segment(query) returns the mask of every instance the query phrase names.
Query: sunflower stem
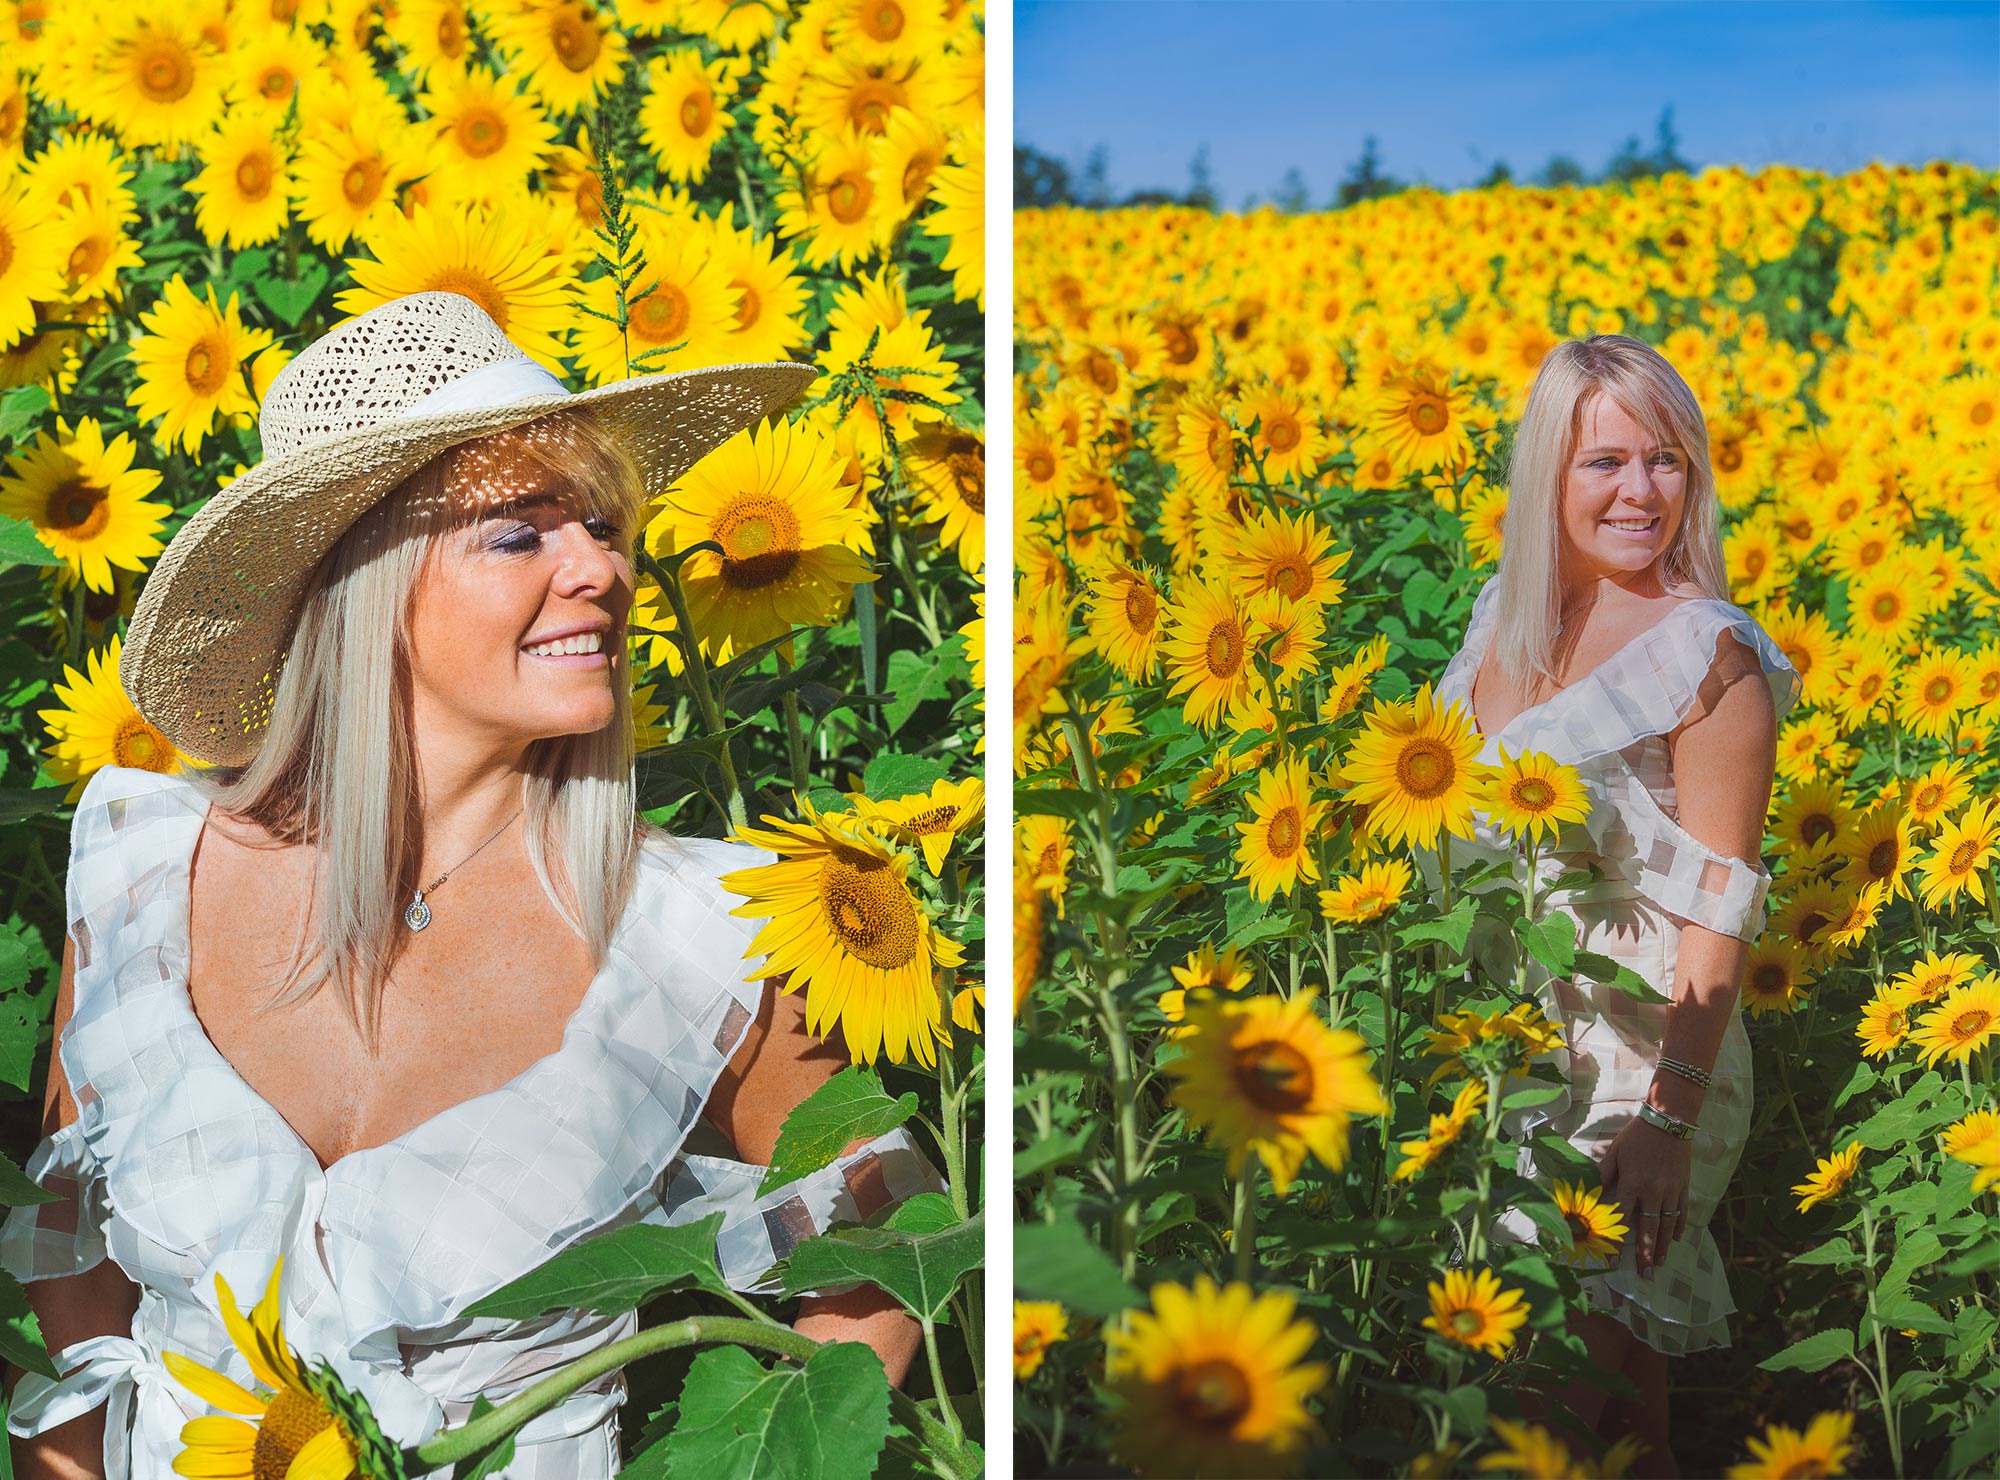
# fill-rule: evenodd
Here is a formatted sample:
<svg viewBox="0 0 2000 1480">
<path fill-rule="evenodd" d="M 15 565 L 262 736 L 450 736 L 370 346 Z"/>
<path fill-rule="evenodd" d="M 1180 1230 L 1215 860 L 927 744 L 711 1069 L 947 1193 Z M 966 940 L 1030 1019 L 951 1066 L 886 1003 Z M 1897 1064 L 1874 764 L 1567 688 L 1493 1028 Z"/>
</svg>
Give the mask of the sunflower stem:
<svg viewBox="0 0 2000 1480">
<path fill-rule="evenodd" d="M 1864 1230 L 1865 1260 L 1868 1282 L 1868 1308 L 1871 1319 L 1873 1343 L 1876 1356 L 1876 1377 L 1883 1407 L 1884 1422 L 1891 1450 L 1893 1468 L 1898 1480 L 1904 1475 L 1904 1467 L 1897 1407 L 1893 1399 L 1884 1329 L 1878 1311 L 1878 1282 L 1875 1264 L 1875 1225 L 1872 1213 L 1864 1201 L 1861 1210 Z"/>
<path fill-rule="evenodd" d="M 734 830 L 740 831 L 748 827 L 747 809 L 720 708 L 714 693 L 677 572 L 669 570 L 649 554 L 640 553 L 641 564 L 665 592 L 676 618 L 676 636 L 683 650 L 684 668 L 707 734 L 718 739 L 718 761 L 728 792 L 728 816 Z"/>
<path fill-rule="evenodd" d="M 789 688 L 781 695 L 781 705 L 786 727 L 792 784 L 796 791 L 808 792 L 812 789 L 808 752 L 801 720 L 797 688 Z M 775 650 L 780 672 L 788 674 L 796 670 L 793 639 L 788 639 Z"/>
<path fill-rule="evenodd" d="M 1257 1163 L 1253 1162 L 1246 1166 L 1236 1183 L 1231 1241 L 1234 1280 L 1247 1284 L 1250 1280 L 1254 1263 Z"/>
<path fill-rule="evenodd" d="M 68 633 L 69 664 L 82 671 L 86 643 L 85 626 L 85 606 L 88 590 L 79 574 L 73 590 Z"/>
<path fill-rule="evenodd" d="M 784 1326 L 761 1324 L 731 1316 L 703 1315 L 645 1330 L 596 1350 L 544 1378 L 462 1427 L 437 1433 L 416 1448 L 410 1458 L 426 1473 L 485 1451 L 595 1379 L 641 1357 L 662 1351 L 704 1343 L 732 1343 L 806 1362 L 823 1344 Z M 971 1480 L 977 1471 L 950 1427 L 934 1419 L 908 1395 L 891 1386 L 890 1399 L 893 1415 L 921 1438 L 944 1474 Z M 940 1407 L 949 1413 L 949 1404 L 940 1388 Z"/>
</svg>

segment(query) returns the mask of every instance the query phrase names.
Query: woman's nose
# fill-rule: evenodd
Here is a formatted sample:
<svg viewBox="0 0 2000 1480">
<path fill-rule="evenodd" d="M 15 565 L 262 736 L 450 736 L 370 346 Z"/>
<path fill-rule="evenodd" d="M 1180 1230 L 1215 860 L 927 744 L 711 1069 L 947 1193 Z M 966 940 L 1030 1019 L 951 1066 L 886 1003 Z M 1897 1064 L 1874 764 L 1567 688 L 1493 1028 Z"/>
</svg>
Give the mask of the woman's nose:
<svg viewBox="0 0 2000 1480">
<path fill-rule="evenodd" d="M 559 531 L 561 543 L 555 581 L 557 588 L 566 594 L 578 591 L 607 591 L 616 583 L 621 562 L 617 551 L 600 542 L 581 522 L 572 520 L 562 525 Z"/>
</svg>

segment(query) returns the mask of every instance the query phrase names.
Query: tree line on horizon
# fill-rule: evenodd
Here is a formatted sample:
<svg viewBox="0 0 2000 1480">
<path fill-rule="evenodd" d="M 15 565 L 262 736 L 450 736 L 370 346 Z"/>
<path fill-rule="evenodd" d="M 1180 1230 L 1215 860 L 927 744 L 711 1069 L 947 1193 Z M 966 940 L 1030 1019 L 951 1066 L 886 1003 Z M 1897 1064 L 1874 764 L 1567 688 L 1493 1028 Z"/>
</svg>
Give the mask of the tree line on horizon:
<svg viewBox="0 0 2000 1480">
<path fill-rule="evenodd" d="M 1189 164 L 1189 185 L 1183 192 L 1148 187 L 1115 196 L 1109 185 L 1109 150 L 1102 142 L 1093 147 L 1078 167 L 1027 144 L 1014 145 L 1014 196 L 1016 209 L 1068 205 L 1090 209 L 1174 205 L 1214 211 L 1222 209 L 1203 142 Z M 1653 147 L 1644 150 L 1637 135 L 1629 137 L 1594 176 L 1569 154 L 1555 154 L 1531 176 L 1517 177 L 1505 160 L 1496 160 L 1484 176 L 1467 188 L 1484 188 L 1512 181 L 1549 187 L 1635 180 L 1677 172 L 1688 173 L 1695 167 L 1680 154 L 1670 106 L 1658 119 Z M 1342 208 L 1367 200 L 1395 194 L 1426 182 L 1402 180 L 1384 170 L 1376 136 L 1368 135 L 1361 152 L 1327 197 L 1315 203 L 1307 176 L 1296 166 L 1289 168 L 1276 190 L 1244 197 L 1242 210 L 1266 203 L 1287 214 Z"/>
</svg>

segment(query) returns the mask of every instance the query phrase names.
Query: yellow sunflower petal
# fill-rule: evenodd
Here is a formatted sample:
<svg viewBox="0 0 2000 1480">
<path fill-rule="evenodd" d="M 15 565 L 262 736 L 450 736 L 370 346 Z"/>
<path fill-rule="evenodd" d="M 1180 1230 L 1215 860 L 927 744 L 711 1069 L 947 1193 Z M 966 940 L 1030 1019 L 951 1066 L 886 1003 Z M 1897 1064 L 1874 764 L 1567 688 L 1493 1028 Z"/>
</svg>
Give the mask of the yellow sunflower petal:
<svg viewBox="0 0 2000 1480">
<path fill-rule="evenodd" d="M 298 1452 L 286 1472 L 286 1480 L 348 1480 L 357 1467 L 357 1459 L 352 1442 L 337 1421 L 312 1437 Z"/>
<path fill-rule="evenodd" d="M 231 1379 L 197 1363 L 177 1352 L 167 1351 L 162 1354 L 162 1363 L 175 1379 L 212 1405 L 228 1412 L 260 1416 L 266 1412 L 268 1404 Z"/>
</svg>

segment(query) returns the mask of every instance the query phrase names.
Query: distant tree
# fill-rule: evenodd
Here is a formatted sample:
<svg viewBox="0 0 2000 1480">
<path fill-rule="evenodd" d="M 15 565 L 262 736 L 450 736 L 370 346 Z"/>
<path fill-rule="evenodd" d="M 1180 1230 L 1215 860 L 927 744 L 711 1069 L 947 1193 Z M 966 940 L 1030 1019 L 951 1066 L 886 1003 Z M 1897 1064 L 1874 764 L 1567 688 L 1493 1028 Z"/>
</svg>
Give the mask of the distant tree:
<svg viewBox="0 0 2000 1480">
<path fill-rule="evenodd" d="M 1288 168 L 1273 202 L 1277 209 L 1288 214 L 1298 214 L 1309 210 L 1309 189 L 1303 173 L 1296 167 Z"/>
<path fill-rule="evenodd" d="M 1656 126 L 1656 142 L 1652 151 L 1642 154 L 1637 136 L 1630 137 L 1608 163 L 1602 179 L 1628 181 L 1676 172 L 1688 174 L 1691 165 L 1678 154 L 1678 139 L 1672 125 L 1672 109 L 1665 108 Z"/>
<path fill-rule="evenodd" d="M 1692 173 L 1692 164 L 1678 153 L 1679 139 L 1673 127 L 1673 109 L 1670 104 L 1664 109 L 1656 127 L 1656 144 L 1653 160 L 1659 173 Z"/>
<path fill-rule="evenodd" d="M 1513 181 L 1513 173 L 1504 160 L 1496 160 L 1487 173 L 1478 183 L 1477 188 L 1484 188 Z"/>
<path fill-rule="evenodd" d="M 1209 162 L 1209 145 L 1204 141 L 1198 148 L 1190 164 L 1190 187 L 1185 202 L 1188 206 L 1212 211 L 1216 209 L 1218 202 L 1213 183 Z"/>
<path fill-rule="evenodd" d="M 1550 187 L 1583 183 L 1586 178 L 1585 172 L 1579 163 L 1569 156 L 1560 154 L 1551 157 L 1540 174 L 1540 183 Z"/>
<path fill-rule="evenodd" d="M 1063 162 L 1030 146 L 1016 143 L 1014 150 L 1014 195 L 1016 208 L 1048 207 L 1075 203 L 1068 167 Z"/>
<path fill-rule="evenodd" d="M 1186 205 L 1190 203 L 1187 199 L 1172 192 L 1152 188 L 1132 192 L 1116 203 L 1122 207 L 1138 207 L 1171 205 L 1175 206 Z"/>
<path fill-rule="evenodd" d="M 1111 205 L 1107 147 L 1101 142 L 1092 148 L 1085 162 L 1079 194 L 1079 203 L 1101 209 Z"/>
<path fill-rule="evenodd" d="M 1363 153 L 1336 191 L 1335 204 L 1343 208 L 1359 201 L 1396 193 L 1406 188 L 1403 182 L 1394 179 L 1381 171 L 1377 139 L 1372 135 L 1365 137 Z"/>
</svg>

